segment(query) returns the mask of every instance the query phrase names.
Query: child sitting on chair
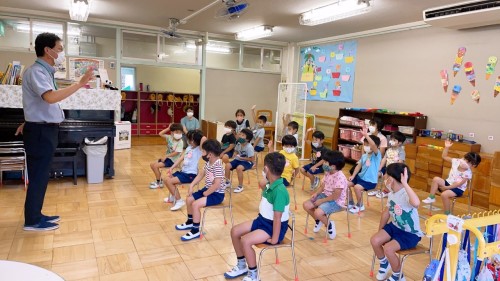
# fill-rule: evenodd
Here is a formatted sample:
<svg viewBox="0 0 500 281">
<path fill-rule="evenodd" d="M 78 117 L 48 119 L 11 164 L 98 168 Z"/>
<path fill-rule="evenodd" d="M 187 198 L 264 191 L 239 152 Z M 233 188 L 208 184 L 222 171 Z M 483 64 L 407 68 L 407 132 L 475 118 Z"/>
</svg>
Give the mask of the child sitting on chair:
<svg viewBox="0 0 500 281">
<path fill-rule="evenodd" d="M 245 129 L 250 128 L 250 124 L 248 120 L 248 119 L 245 118 L 246 115 L 244 110 L 242 109 L 237 109 L 236 113 L 235 114 L 237 127 L 236 128 L 236 133 L 238 133 L 242 130 Z"/>
<path fill-rule="evenodd" d="M 265 132 L 265 128 L 264 128 L 267 122 L 267 117 L 263 115 L 261 115 L 257 117 L 255 107 L 256 109 L 256 105 L 252 105 L 252 114 L 255 124 L 255 128 L 253 129 L 253 133 L 254 137 L 253 142 L 254 151 L 256 152 L 260 152 L 264 150 L 265 146 L 264 141 Z"/>
<path fill-rule="evenodd" d="M 283 149 L 279 152 L 286 158 L 286 164 L 282 174 L 283 183 L 287 188 L 293 182 L 293 178 L 298 175 L 299 169 L 299 160 L 296 154 L 295 155 L 297 144 L 296 139 L 291 135 L 285 135 L 282 139 L 282 145 Z M 268 146 L 270 152 L 274 152 L 274 146 L 272 141 L 269 141 Z"/>
<path fill-rule="evenodd" d="M 182 125 L 178 123 L 172 123 L 165 129 L 160 132 L 158 136 L 165 138 L 167 143 L 167 148 L 165 157 L 160 158 L 157 162 L 150 163 L 150 166 L 155 175 L 156 181 L 151 182 L 149 187 L 152 189 L 155 189 L 159 187 L 163 187 L 163 183 L 161 179 L 160 168 L 167 167 L 171 167 L 178 158 L 179 158 L 183 151 L 183 143 L 182 139 L 183 129 Z M 170 135 L 167 135 L 167 132 L 170 132 Z"/>
<path fill-rule="evenodd" d="M 380 166 L 379 171 L 381 175 L 385 175 L 386 169 L 387 166 L 393 163 L 405 163 L 405 156 L 404 143 L 406 139 L 405 135 L 398 131 L 396 131 L 391 134 L 389 143 L 389 147 L 386 152 L 381 162 Z M 389 192 L 387 189 L 383 188 L 384 189 L 376 191 L 374 190 L 367 193 L 370 196 L 376 195 L 377 198 L 383 198 L 387 197 Z"/>
<path fill-rule="evenodd" d="M 202 153 L 199 146 L 203 138 L 204 138 L 201 132 L 197 130 L 188 131 L 186 136 L 189 144 L 184 153 L 181 157 L 179 157 L 169 170 L 169 176 L 164 177 L 163 180 L 170 193 L 170 196 L 164 199 L 164 202 L 171 203 L 175 201 L 175 205 L 170 209 L 174 211 L 178 210 L 185 205 L 185 201 L 181 199 L 180 194 L 176 190 L 176 185 L 179 184 L 191 183 L 198 174 L 198 163 Z M 179 165 L 183 160 L 182 170 L 172 173 L 173 169 Z"/>
<path fill-rule="evenodd" d="M 322 225 L 327 225 L 327 217 L 329 214 L 341 211 L 345 207 L 347 190 L 347 180 L 341 169 L 345 166 L 345 159 L 342 153 L 338 151 L 327 151 L 323 156 L 323 167 L 325 174 L 321 185 L 317 191 L 311 195 L 311 198 L 303 203 L 304 210 L 315 219 L 316 224 L 313 230 L 315 234 L 319 231 Z M 336 230 L 334 221 L 331 220 L 327 227 L 328 234 L 330 239 L 334 239 L 336 235 Z"/>
<path fill-rule="evenodd" d="M 367 134 L 367 128 L 363 127 L 362 131 L 364 138 L 364 152 L 361 158 L 358 162 L 353 172 L 352 176 L 350 176 L 348 186 L 353 188 L 356 196 L 357 205 L 354 205 L 352 190 L 350 190 L 350 200 L 348 208 L 351 213 L 357 213 L 365 210 L 362 200 L 362 192 L 365 190 L 372 190 L 377 186 L 378 180 L 378 173 L 381 160 L 381 153 L 378 148 L 380 144 L 380 139 L 376 136 Z"/>
<path fill-rule="evenodd" d="M 243 191 L 243 172 L 253 167 L 254 158 L 254 153 L 253 146 L 249 143 L 253 138 L 253 133 L 248 129 L 242 129 L 238 134 L 238 138 L 235 150 L 236 155 L 235 155 L 233 160 L 225 165 L 225 175 L 226 179 L 230 179 L 230 172 L 236 169 L 237 174 L 238 178 L 238 186 L 233 190 L 235 193 L 239 193 Z"/>
<path fill-rule="evenodd" d="M 376 276 L 377 280 L 397 281 L 399 280 L 406 281 L 402 272 L 400 272 L 401 266 L 397 251 L 415 248 L 423 235 L 420 226 L 418 211 L 420 201 L 417 195 L 408 184 L 411 175 L 407 166 L 402 163 L 392 163 L 387 168 L 387 177 L 384 182 L 385 186 L 390 190 L 387 203 L 388 209 L 383 210 L 379 226 L 379 231 L 371 237 L 370 242 L 375 253 L 380 263 L 380 267 Z M 392 267 L 392 274 L 388 280 L 387 276 Z"/>
<path fill-rule="evenodd" d="M 474 152 L 468 152 L 462 159 L 448 157 L 449 148 L 453 145 L 453 141 L 447 140 L 445 142 L 445 147 L 442 153 L 442 158 L 446 161 L 451 162 L 451 168 L 447 180 L 438 177 L 434 177 L 431 186 L 429 196 L 421 202 L 428 204 L 435 202 L 435 194 L 438 190 L 441 191 L 441 196 L 443 204 L 443 207 L 445 214 L 450 214 L 450 200 L 454 197 L 461 197 L 467 188 L 467 183 L 472 177 L 472 173 L 471 168 L 479 165 L 481 161 L 480 155 Z"/>
<path fill-rule="evenodd" d="M 324 162 L 322 158 L 323 156 L 328 150 L 327 148 L 323 146 L 323 142 L 325 138 L 324 132 L 319 131 L 314 131 L 312 135 L 311 150 L 311 158 L 312 162 L 302 167 L 300 171 L 303 175 L 310 179 L 311 185 L 311 191 L 317 188 L 320 182 L 319 177 L 315 176 L 324 172 L 322 167 Z"/>
<path fill-rule="evenodd" d="M 190 229 L 190 231 L 181 237 L 181 241 L 187 241 L 196 238 L 200 236 L 200 229 L 199 231 L 201 216 L 200 208 L 217 205 L 223 202 L 225 193 L 224 169 L 222 161 L 219 156 L 221 152 L 220 143 L 216 140 L 208 140 L 202 144 L 202 156 L 206 162 L 203 172 L 199 173 L 189 186 L 188 195 L 186 200 L 187 204 L 187 220 L 186 222 L 175 227 L 178 230 L 186 230 Z M 200 182 L 204 176 L 205 178 L 205 187 L 193 193 L 194 186 Z"/>
<path fill-rule="evenodd" d="M 244 281 L 257 281 L 257 269 L 256 256 L 252 246 L 260 243 L 278 244 L 282 241 L 286 233 L 288 227 L 290 198 L 288 192 L 283 184 L 283 180 L 281 177 L 286 161 L 284 156 L 280 153 L 274 152 L 266 155 L 264 162 L 263 173 L 268 183 L 263 187 L 261 202 L 259 206 L 259 215 L 255 220 L 244 222 L 235 226 L 231 230 L 231 237 L 237 259 L 237 264 L 229 271 L 224 274 L 224 278 L 233 279 L 246 274 Z"/>
<path fill-rule="evenodd" d="M 228 163 L 229 159 L 233 157 L 234 150 L 236 143 L 235 131 L 237 126 L 235 121 L 231 120 L 228 120 L 224 125 L 224 134 L 221 141 L 221 146 L 222 152 L 220 156 L 220 157 L 224 163 Z"/>
</svg>

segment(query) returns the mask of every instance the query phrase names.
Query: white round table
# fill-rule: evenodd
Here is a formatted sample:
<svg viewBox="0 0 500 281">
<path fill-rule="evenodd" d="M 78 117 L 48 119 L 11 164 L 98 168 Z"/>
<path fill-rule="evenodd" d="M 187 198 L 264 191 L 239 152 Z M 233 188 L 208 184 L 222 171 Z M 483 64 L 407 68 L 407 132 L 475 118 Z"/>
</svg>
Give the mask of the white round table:
<svg viewBox="0 0 500 281">
<path fill-rule="evenodd" d="M 64 281 L 64 279 L 55 273 L 40 267 L 25 263 L 13 261 L 0 260 L 0 281 L 10 281 L 14 280 L 19 281 L 31 281 L 35 280 L 40 281 Z"/>
</svg>

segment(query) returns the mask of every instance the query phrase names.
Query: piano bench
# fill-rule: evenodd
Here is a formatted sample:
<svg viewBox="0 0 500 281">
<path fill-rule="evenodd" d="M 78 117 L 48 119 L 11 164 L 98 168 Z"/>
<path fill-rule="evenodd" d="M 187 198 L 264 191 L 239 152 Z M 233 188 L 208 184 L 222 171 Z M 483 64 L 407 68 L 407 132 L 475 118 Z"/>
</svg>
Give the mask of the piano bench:
<svg viewBox="0 0 500 281">
<path fill-rule="evenodd" d="M 72 162 L 73 168 L 73 185 L 77 185 L 77 159 L 78 154 L 81 149 L 79 144 L 60 144 L 56 149 L 53 160 L 54 163 L 61 162 Z"/>
</svg>

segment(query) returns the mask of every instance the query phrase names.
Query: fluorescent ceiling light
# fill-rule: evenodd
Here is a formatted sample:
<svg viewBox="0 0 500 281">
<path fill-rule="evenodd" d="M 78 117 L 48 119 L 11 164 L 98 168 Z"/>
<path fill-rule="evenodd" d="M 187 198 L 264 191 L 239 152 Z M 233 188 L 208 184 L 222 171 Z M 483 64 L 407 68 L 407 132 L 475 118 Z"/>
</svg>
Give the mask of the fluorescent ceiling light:
<svg viewBox="0 0 500 281">
<path fill-rule="evenodd" d="M 372 1 L 368 0 L 337 0 L 335 3 L 315 9 L 306 12 L 300 15 L 299 20 L 300 25 L 307 25 L 312 26 L 346 18 L 362 14 L 369 12 L 372 8 Z"/>
<path fill-rule="evenodd" d="M 32 28 L 33 33 L 35 34 L 39 34 L 45 32 L 53 33 L 59 35 L 63 36 L 63 28 L 60 24 L 42 23 L 33 23 Z M 30 33 L 30 27 L 29 23 L 19 23 L 15 25 L 15 30 L 18 32 Z M 72 28 L 67 30 L 67 34 L 70 36 L 80 36 L 81 34 L 81 29 L 77 27 L 76 28 Z"/>
<path fill-rule="evenodd" d="M 230 54 L 232 53 L 231 49 L 227 46 L 216 44 L 209 42 L 206 46 L 206 51 L 212 53 L 226 54 Z M 196 49 L 197 46 L 194 44 L 186 44 L 186 48 L 191 49 Z"/>
<path fill-rule="evenodd" d="M 84 22 L 87 21 L 89 14 L 91 5 L 93 0 L 70 0 L 70 7 L 69 12 L 71 20 Z"/>
<path fill-rule="evenodd" d="M 273 26 L 263 25 L 239 32 L 235 34 L 235 39 L 237 40 L 244 41 L 248 41 L 252 40 L 271 36 L 273 32 Z"/>
</svg>

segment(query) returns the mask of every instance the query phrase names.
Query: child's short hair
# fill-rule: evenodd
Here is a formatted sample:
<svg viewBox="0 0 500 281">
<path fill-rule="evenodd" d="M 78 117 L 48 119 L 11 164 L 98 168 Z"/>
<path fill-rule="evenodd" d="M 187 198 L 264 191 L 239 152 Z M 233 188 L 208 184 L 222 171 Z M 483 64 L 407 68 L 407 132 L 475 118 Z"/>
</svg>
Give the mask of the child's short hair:
<svg viewBox="0 0 500 281">
<path fill-rule="evenodd" d="M 241 133 L 245 134 L 245 138 L 247 142 L 250 142 L 253 138 L 253 132 L 249 129 L 245 128 L 240 131 Z"/>
<path fill-rule="evenodd" d="M 183 128 L 181 124 L 179 123 L 172 123 L 170 126 L 170 130 L 171 132 L 178 131 L 183 131 Z"/>
<path fill-rule="evenodd" d="M 184 112 L 188 112 L 186 111 L 190 110 L 194 112 L 194 108 L 191 106 L 187 106 L 184 108 Z"/>
<path fill-rule="evenodd" d="M 312 135 L 312 137 L 322 140 L 324 140 L 325 136 L 323 132 L 321 131 L 315 131 Z"/>
<path fill-rule="evenodd" d="M 273 153 L 268 153 L 265 157 L 264 161 L 264 165 L 268 167 L 270 173 L 276 176 L 280 176 L 283 172 L 286 162 L 285 156 L 278 152 L 271 152 Z"/>
<path fill-rule="evenodd" d="M 299 126 L 299 125 L 296 121 L 292 121 L 290 122 L 289 122 L 287 126 L 292 128 L 294 130 L 298 130 Z"/>
<path fill-rule="evenodd" d="M 405 135 L 399 131 L 395 131 L 391 134 L 390 138 L 392 138 L 396 140 L 400 143 L 404 143 L 406 139 Z"/>
<path fill-rule="evenodd" d="M 288 145 L 295 147 L 297 146 L 297 141 L 295 137 L 291 135 L 284 135 L 282 139 L 282 144 L 283 146 Z"/>
<path fill-rule="evenodd" d="M 203 137 L 203 135 L 201 131 L 194 129 L 196 130 L 191 130 L 187 132 L 186 136 L 188 140 L 189 141 L 193 141 L 196 146 L 199 146 Z"/>
<path fill-rule="evenodd" d="M 345 164 L 345 159 L 343 153 L 339 152 L 341 151 L 336 151 L 328 150 L 322 155 L 322 159 L 326 161 L 330 166 L 333 165 L 336 167 L 336 170 L 341 170 L 344 168 Z"/>
<path fill-rule="evenodd" d="M 229 120 L 225 122 L 224 126 L 229 127 L 235 130 L 237 127 L 237 126 L 236 122 L 232 120 Z"/>
<path fill-rule="evenodd" d="M 376 145 L 377 149 L 379 147 L 381 140 L 380 142 L 380 138 L 374 135 L 368 135 Z M 368 143 L 368 140 L 365 138 L 363 142 L 366 143 Z"/>
<path fill-rule="evenodd" d="M 263 115 L 261 115 L 257 118 L 260 120 L 262 120 L 265 124 L 267 121 L 267 117 Z"/>
<path fill-rule="evenodd" d="M 481 156 L 478 154 L 474 152 L 467 152 L 469 153 L 465 154 L 464 159 L 468 161 L 473 167 L 477 167 L 480 164 L 481 160 Z"/>
<path fill-rule="evenodd" d="M 407 168 L 408 180 L 409 181 L 411 177 L 411 172 L 409 168 L 406 164 L 402 163 L 393 163 L 389 165 L 388 165 L 386 169 L 387 175 L 393 178 L 398 182 L 401 183 L 401 176 L 404 172 L 404 169 Z"/>
<path fill-rule="evenodd" d="M 202 148 L 207 154 L 210 153 L 215 154 L 213 155 L 218 156 L 220 155 L 222 151 L 220 142 L 214 139 L 210 139 L 208 140 L 207 140 L 203 143 Z"/>
<path fill-rule="evenodd" d="M 241 115 L 246 116 L 245 111 L 242 109 L 237 109 L 235 115 L 236 116 L 239 114 L 243 114 Z"/>
<path fill-rule="evenodd" d="M 384 125 L 382 121 L 379 117 L 375 117 L 371 119 L 369 123 L 370 125 L 374 125 L 376 126 L 378 131 L 381 131 L 383 129 Z"/>
</svg>

